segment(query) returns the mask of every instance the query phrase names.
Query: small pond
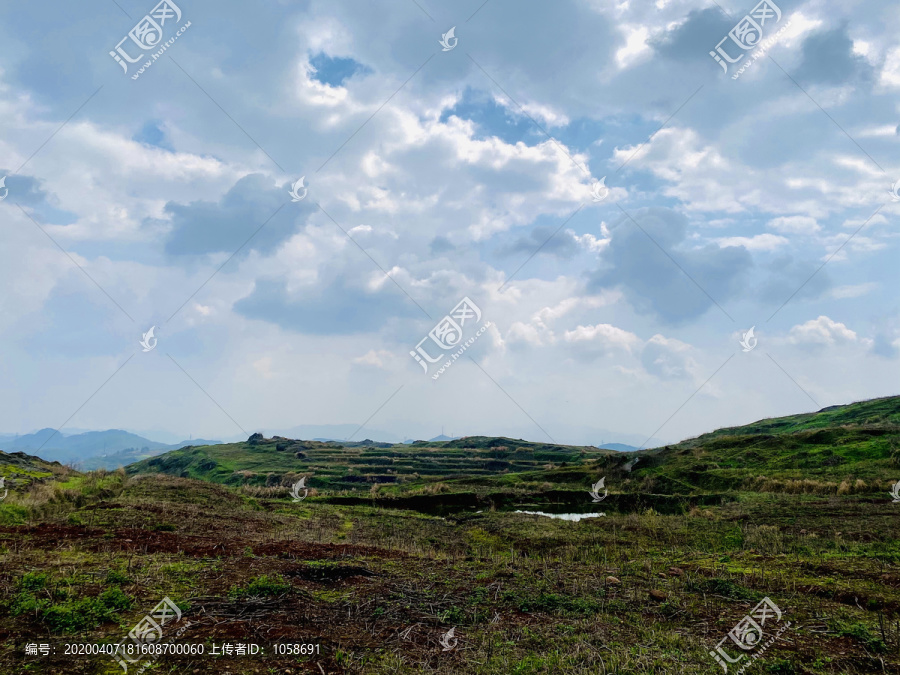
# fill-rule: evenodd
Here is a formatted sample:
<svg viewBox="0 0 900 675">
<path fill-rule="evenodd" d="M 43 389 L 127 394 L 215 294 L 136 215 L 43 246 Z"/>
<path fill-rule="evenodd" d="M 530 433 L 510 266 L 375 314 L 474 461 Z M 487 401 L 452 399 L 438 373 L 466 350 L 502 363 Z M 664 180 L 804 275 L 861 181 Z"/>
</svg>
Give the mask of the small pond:
<svg viewBox="0 0 900 675">
<path fill-rule="evenodd" d="M 542 516 L 556 519 L 560 519 L 568 521 L 577 522 L 583 519 L 599 517 L 605 516 L 605 513 L 548 513 L 540 511 L 534 511 L 516 510 L 515 513 L 519 513 Z"/>
</svg>

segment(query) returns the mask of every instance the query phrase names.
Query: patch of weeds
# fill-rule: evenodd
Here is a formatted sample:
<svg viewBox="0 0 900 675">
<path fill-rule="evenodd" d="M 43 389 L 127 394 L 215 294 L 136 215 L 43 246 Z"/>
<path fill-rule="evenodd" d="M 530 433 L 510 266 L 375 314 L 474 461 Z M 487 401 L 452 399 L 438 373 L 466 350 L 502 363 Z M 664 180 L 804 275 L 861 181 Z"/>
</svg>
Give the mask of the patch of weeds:
<svg viewBox="0 0 900 675">
<path fill-rule="evenodd" d="M 845 636 L 852 637 L 862 643 L 869 649 L 878 653 L 883 653 L 885 650 L 885 646 L 881 639 L 875 636 L 871 631 L 868 626 L 860 622 L 842 623 L 837 626 L 837 635 L 840 637 Z"/>
<path fill-rule="evenodd" d="M 488 601 L 489 592 L 488 588 L 481 586 L 475 588 L 472 592 L 469 597 L 469 603 L 477 605 L 479 604 L 483 604 Z"/>
<path fill-rule="evenodd" d="M 347 599 L 350 595 L 348 591 L 332 590 L 319 590 L 312 592 L 312 596 L 315 600 L 328 603 L 336 603 Z"/>
<path fill-rule="evenodd" d="M 178 562 L 160 566 L 160 574 L 177 581 L 186 582 L 192 581 L 197 572 L 197 564 L 188 562 Z"/>
<path fill-rule="evenodd" d="M 453 606 L 441 613 L 440 622 L 443 623 L 453 625 L 464 623 L 466 623 L 467 617 L 465 610 L 458 607 Z"/>
<path fill-rule="evenodd" d="M 105 580 L 107 584 L 116 585 L 129 584 L 133 582 L 126 574 L 118 570 L 110 569 L 107 573 Z"/>
<path fill-rule="evenodd" d="M 177 529 L 175 525 L 171 524 L 162 523 L 154 526 L 153 529 L 154 531 L 167 532 L 172 532 Z"/>
<path fill-rule="evenodd" d="M 30 572 L 23 575 L 20 579 L 18 585 L 21 591 L 32 592 L 42 590 L 47 586 L 49 579 L 48 574 L 42 573 Z"/>
<path fill-rule="evenodd" d="M 112 587 L 93 598 L 84 598 L 76 600 L 72 600 L 49 606 L 41 612 L 41 621 L 47 625 L 52 630 L 60 632 L 71 632 L 94 628 L 104 622 L 117 619 L 117 613 L 131 608 L 133 601 L 118 587 Z"/>
<path fill-rule="evenodd" d="M 746 600 L 755 600 L 763 597 L 758 593 L 727 579 L 717 578 L 712 579 L 690 580 L 687 585 L 688 590 L 703 593 L 718 595 L 733 599 Z"/>
<path fill-rule="evenodd" d="M 12 526 L 25 524 L 29 513 L 27 508 L 13 504 L 0 504 L 0 525 L 5 526 Z"/>
<path fill-rule="evenodd" d="M 519 610 L 525 612 L 560 612 L 574 614 L 593 614 L 599 612 L 601 608 L 600 603 L 590 598 L 574 597 L 551 593 L 543 593 L 534 598 L 520 599 L 519 604 Z"/>
<path fill-rule="evenodd" d="M 10 613 L 14 616 L 30 613 L 41 623 L 54 632 L 71 632 L 92 629 L 106 621 L 117 620 L 117 612 L 130 609 L 134 601 L 117 586 L 112 587 L 93 597 L 69 599 L 65 590 L 48 588 L 49 584 L 48 574 L 27 573 L 20 579 L 18 585 L 19 591 L 14 597 L 10 605 Z"/>
<path fill-rule="evenodd" d="M 234 599 L 239 599 L 249 597 L 272 597 L 282 595 L 290 591 L 291 587 L 289 583 L 285 581 L 281 575 L 264 575 L 254 578 L 249 581 L 245 587 L 232 586 L 228 593 L 229 598 Z"/>
</svg>

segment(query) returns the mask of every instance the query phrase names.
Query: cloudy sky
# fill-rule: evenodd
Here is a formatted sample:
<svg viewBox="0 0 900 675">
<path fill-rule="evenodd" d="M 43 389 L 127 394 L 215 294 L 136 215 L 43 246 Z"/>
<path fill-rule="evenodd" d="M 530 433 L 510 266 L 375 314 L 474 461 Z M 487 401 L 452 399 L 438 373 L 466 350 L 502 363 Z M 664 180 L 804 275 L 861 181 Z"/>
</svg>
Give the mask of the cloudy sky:
<svg viewBox="0 0 900 675">
<path fill-rule="evenodd" d="M 722 426 L 896 393 L 900 364 L 899 196 L 890 193 L 900 174 L 900 15 L 890 2 L 779 1 L 779 12 L 755 12 L 768 48 L 743 49 L 728 34 L 754 7 L 732 2 L 564 0 L 553 2 L 398 0 L 394 2 L 178 0 L 178 9 L 141 0 L 92 0 L 74 3 L 5 3 L 0 12 L 0 237 L 0 432 L 119 428 L 222 439 L 307 424 L 354 424 L 401 438 L 485 434 L 574 443 L 673 441 Z M 739 61 L 724 68 L 709 54 L 720 49 Z"/>
</svg>

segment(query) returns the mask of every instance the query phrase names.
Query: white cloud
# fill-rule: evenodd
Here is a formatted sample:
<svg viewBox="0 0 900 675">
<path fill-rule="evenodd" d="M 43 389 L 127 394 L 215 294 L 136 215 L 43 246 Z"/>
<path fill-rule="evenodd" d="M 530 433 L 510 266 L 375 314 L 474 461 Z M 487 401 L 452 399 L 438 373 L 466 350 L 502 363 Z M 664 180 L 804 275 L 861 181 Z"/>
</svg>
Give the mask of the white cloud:
<svg viewBox="0 0 900 675">
<path fill-rule="evenodd" d="M 831 346 L 856 342 L 858 338 L 857 334 L 842 323 L 837 322 L 821 314 L 818 318 L 792 327 L 788 336 L 788 341 L 793 344 L 800 345 L 820 345 Z"/>
<path fill-rule="evenodd" d="M 799 216 L 784 216 L 775 218 L 769 221 L 768 226 L 777 231 L 785 233 L 800 234 L 813 234 L 821 230 L 815 218 L 797 215 Z"/>
<path fill-rule="evenodd" d="M 382 369 L 386 369 L 386 364 L 395 360 L 395 354 L 386 350 L 376 350 L 372 349 L 362 356 L 353 359 L 352 363 L 359 365 Z"/>
<path fill-rule="evenodd" d="M 862 297 L 870 293 L 878 288 L 880 284 L 876 282 L 859 283 L 861 284 L 839 286 L 831 290 L 830 295 L 836 299 L 846 299 Z"/>
<path fill-rule="evenodd" d="M 692 355 L 693 348 L 688 344 L 673 338 L 667 338 L 660 334 L 656 334 L 645 344 L 641 353 L 641 362 L 648 373 L 662 379 L 669 379 L 696 378 L 698 373 L 698 365 Z"/>
<path fill-rule="evenodd" d="M 880 84 L 886 87 L 893 88 L 900 88 L 900 46 L 891 49 L 886 55 L 883 67 L 880 73 L 879 80 Z"/>
<path fill-rule="evenodd" d="M 590 343 L 603 351 L 622 350 L 629 352 L 642 341 L 635 334 L 609 324 L 597 324 L 586 326 L 579 325 L 575 329 L 564 332 L 564 341 L 571 343 Z"/>
<path fill-rule="evenodd" d="M 259 376 L 265 379 L 270 379 L 274 376 L 273 369 L 273 359 L 267 356 L 256 360 L 252 364 L 253 368 Z"/>
<path fill-rule="evenodd" d="M 715 240 L 720 247 L 737 246 L 742 246 L 747 249 L 753 251 L 771 251 L 776 249 L 789 243 L 788 239 L 784 237 L 768 233 L 764 233 L 750 237 L 738 236 L 719 238 Z"/>
<path fill-rule="evenodd" d="M 636 26 L 623 26 L 623 31 L 625 34 L 625 45 L 616 52 L 616 61 L 619 67 L 623 69 L 628 67 L 640 59 L 643 56 L 648 55 L 652 52 L 647 44 L 647 39 L 649 36 L 649 30 L 646 26 L 638 25 Z"/>
</svg>

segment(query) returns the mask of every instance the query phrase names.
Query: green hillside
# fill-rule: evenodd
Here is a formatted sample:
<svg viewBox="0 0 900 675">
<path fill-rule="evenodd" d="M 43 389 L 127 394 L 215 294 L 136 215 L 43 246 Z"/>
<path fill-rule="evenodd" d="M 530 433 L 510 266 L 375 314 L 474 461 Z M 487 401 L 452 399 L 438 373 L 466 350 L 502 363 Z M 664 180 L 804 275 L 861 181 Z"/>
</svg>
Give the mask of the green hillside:
<svg viewBox="0 0 900 675">
<path fill-rule="evenodd" d="M 198 478 L 231 485 L 276 485 L 303 475 L 312 477 L 307 484 L 320 489 L 351 491 L 363 487 L 368 490 L 374 483 L 385 486 L 427 482 L 431 480 L 494 480 L 498 475 L 540 471 L 556 465 L 583 464 L 593 459 L 618 454 L 589 446 L 583 447 L 544 444 L 506 438 L 473 437 L 444 442 L 417 441 L 409 445 L 393 445 L 368 441 L 348 443 L 291 440 L 279 437 L 266 439 L 255 433 L 247 442 L 211 446 L 187 447 L 137 462 L 127 467 L 128 473 L 165 473 L 182 477 Z"/>
<path fill-rule="evenodd" d="M 644 458 L 637 474 L 656 477 L 658 490 L 674 489 L 671 484 L 688 485 L 699 490 L 725 490 L 750 489 L 766 491 L 815 492 L 880 490 L 879 486 L 900 471 L 900 397 L 890 397 L 826 408 L 819 412 L 764 420 L 740 427 L 724 428 L 677 444 L 640 453 Z"/>
<path fill-rule="evenodd" d="M 532 502 L 583 503 L 586 487 L 603 476 L 614 494 L 689 496 L 718 495 L 743 491 L 825 494 L 882 493 L 899 476 L 898 453 L 900 437 L 900 396 L 829 407 L 815 413 L 768 419 L 739 427 L 725 428 L 673 445 L 630 453 L 586 447 L 538 443 L 502 437 L 469 437 L 443 442 L 418 441 L 408 446 L 366 441 L 355 443 L 302 441 L 276 437 L 267 439 L 258 434 L 241 443 L 183 448 L 127 466 L 128 474 L 161 473 L 237 486 L 287 486 L 302 477 L 323 496 L 334 498 L 377 492 L 379 498 L 399 498 L 428 494 L 432 503 L 464 503 L 473 508 L 486 499 L 492 504 L 514 501 L 515 494 L 528 493 Z M 460 498 L 461 494 L 476 495 L 471 499 Z"/>
</svg>

